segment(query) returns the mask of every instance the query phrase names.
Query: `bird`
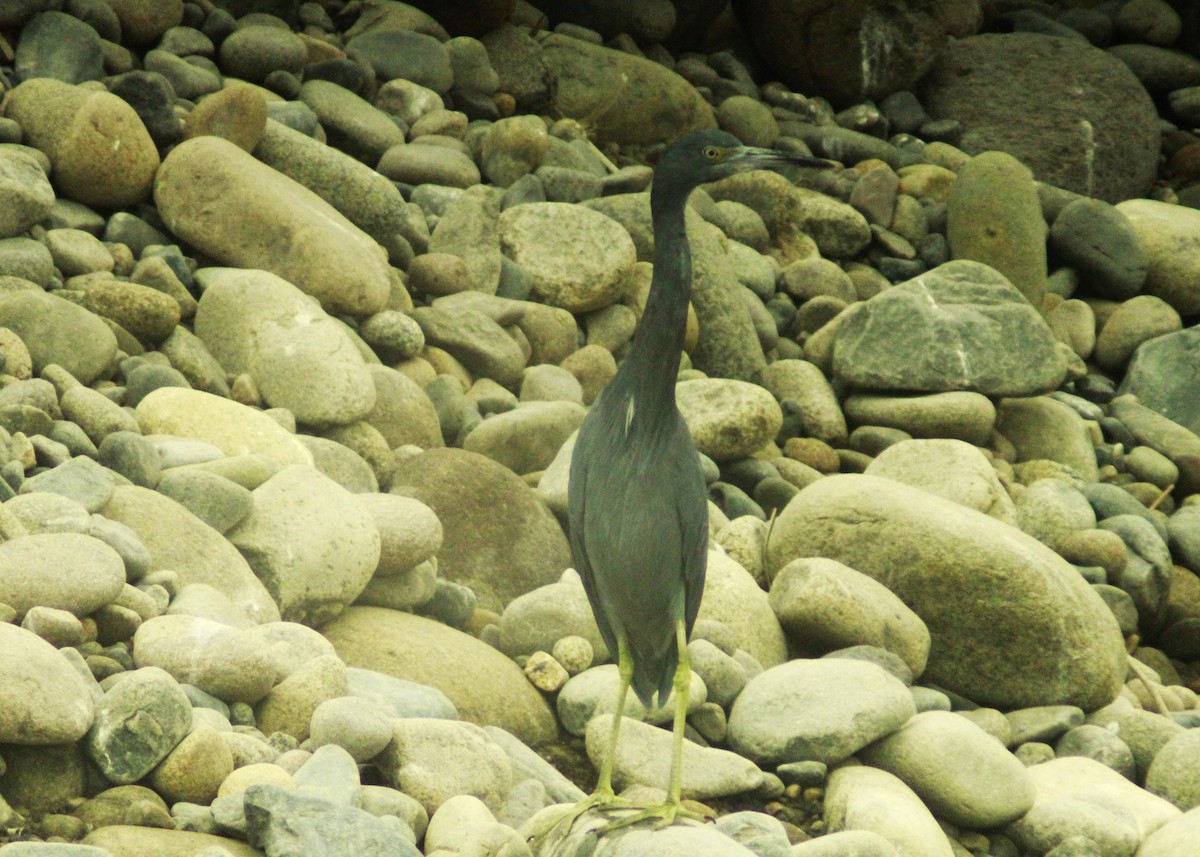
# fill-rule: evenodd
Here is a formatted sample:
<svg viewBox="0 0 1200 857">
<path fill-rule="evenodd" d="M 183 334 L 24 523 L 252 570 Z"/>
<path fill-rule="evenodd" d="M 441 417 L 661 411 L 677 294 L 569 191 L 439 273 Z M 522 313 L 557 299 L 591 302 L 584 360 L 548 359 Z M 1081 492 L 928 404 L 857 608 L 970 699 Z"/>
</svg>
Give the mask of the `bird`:
<svg viewBox="0 0 1200 857">
<path fill-rule="evenodd" d="M 681 817 L 703 818 L 681 807 L 682 757 L 690 675 L 687 644 L 698 613 L 705 580 L 708 543 L 707 491 L 698 454 L 675 398 L 692 284 L 692 259 L 685 228 L 685 209 L 689 196 L 698 186 L 747 170 L 788 166 L 835 168 L 836 162 L 742 144 L 738 138 L 720 129 L 684 133 L 663 153 L 654 175 L 650 197 L 654 245 L 652 284 L 631 348 L 619 369 L 595 400 L 578 432 L 570 463 L 568 494 L 568 530 L 573 556 L 603 641 L 617 659 L 620 680 L 613 719 L 595 790 L 566 817 L 568 829 L 588 809 L 612 810 L 623 816 L 607 826 L 608 830 L 650 819 L 665 827 Z M 634 805 L 614 795 L 612 770 L 626 698 L 630 688 L 647 709 L 665 704 L 673 688 L 676 695 L 670 777 L 664 805 Z"/>
</svg>

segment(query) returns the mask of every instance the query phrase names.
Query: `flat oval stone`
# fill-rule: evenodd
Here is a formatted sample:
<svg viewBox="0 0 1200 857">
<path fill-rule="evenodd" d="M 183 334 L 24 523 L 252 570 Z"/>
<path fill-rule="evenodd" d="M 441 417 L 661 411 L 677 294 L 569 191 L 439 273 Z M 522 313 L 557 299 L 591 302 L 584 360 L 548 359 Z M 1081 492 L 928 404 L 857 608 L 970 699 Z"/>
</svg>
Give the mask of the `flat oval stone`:
<svg viewBox="0 0 1200 857">
<path fill-rule="evenodd" d="M 1125 653 L 1116 619 L 1073 566 L 1036 540 L 984 514 L 891 480 L 861 475 L 836 475 L 823 478 L 801 490 L 777 518 L 767 546 L 767 569 L 776 569 L 798 557 L 823 556 L 835 559 L 881 582 L 908 604 L 928 626 L 934 644 L 925 674 L 926 679 L 980 703 L 1007 709 L 1063 701 L 1091 710 L 1110 701 L 1120 688 L 1125 672 Z M 966 599 L 973 605 L 968 620 L 959 606 Z M 1012 630 L 1014 621 L 1023 629 L 1019 635 Z"/>
<path fill-rule="evenodd" d="M 125 567 L 119 554 L 105 543 L 93 537 L 77 533 L 45 533 L 18 537 L 0 543 L 0 568 L 5 572 L 0 578 L 0 601 L 17 610 L 17 621 L 33 606 L 44 606 L 66 610 L 82 618 L 117 599 L 125 582 Z"/>
<path fill-rule="evenodd" d="M 893 593 L 877 581 L 836 561 L 819 557 L 795 559 L 779 570 L 770 586 L 769 603 L 790 638 L 816 653 L 859 645 L 874 645 L 899 655 L 917 677 L 923 673 L 929 656 L 930 634 L 923 621 Z"/>
<path fill-rule="evenodd" d="M 866 763 L 893 773 L 911 787 L 939 817 L 951 823 L 975 829 L 995 827 L 1017 819 L 1033 806 L 1034 788 L 1021 762 L 1002 745 L 979 727 L 956 714 L 946 711 L 930 711 L 917 714 L 896 732 L 859 752 Z"/>
<path fill-rule="evenodd" d="M 55 364 L 61 366 L 83 384 L 89 384 L 109 370 L 117 350 L 117 342 L 114 333 L 102 319 L 75 303 L 39 290 L 22 290 L 6 294 L 0 293 L 0 325 L 13 331 L 28 348 L 33 364 L 33 371 L 39 374 L 46 365 Z"/>
<path fill-rule="evenodd" d="M 85 735 L 93 720 L 94 704 L 89 686 L 66 658 L 40 637 L 13 624 L 0 623 L 0 741 L 6 744 L 42 746 L 72 744 Z"/>
<path fill-rule="evenodd" d="M 351 607 L 321 630 L 348 666 L 358 667 L 437 688 L 449 698 L 465 720 L 500 726 L 532 746 L 552 739 L 557 730 L 556 721 L 547 701 L 535 690 L 515 663 L 491 647 L 470 636 L 428 619 L 383 608 Z"/>
<path fill-rule="evenodd" d="M 698 450 L 716 461 L 730 461 L 747 457 L 774 440 L 782 424 L 783 416 L 779 404 L 769 392 L 760 386 L 743 381 L 719 378 L 708 378 L 684 381 L 676 385 L 676 401 Z"/>
<path fill-rule="evenodd" d="M 504 465 L 517 474 L 526 474 L 546 469 L 567 439 L 577 431 L 587 413 L 582 405 L 567 401 L 527 402 L 508 412 L 490 416 L 470 432 L 463 444 L 463 449 L 484 455 Z"/>
<path fill-rule="evenodd" d="M 1001 483 L 994 467 L 978 447 L 955 438 L 904 439 L 882 451 L 868 466 L 865 472 L 870 475 L 888 478 L 920 488 L 981 512 L 1006 523 L 1014 523 L 1017 518 L 1013 501 Z"/>
<path fill-rule="evenodd" d="M 767 765 L 810 760 L 831 764 L 840 761 L 868 744 L 895 731 L 916 712 L 912 697 L 905 685 L 878 666 L 867 662 L 837 658 L 814 660 L 797 659 L 775 666 L 750 679 L 735 703 L 729 717 L 729 742 L 736 751 Z M 775 713 L 783 706 L 795 716 L 780 720 Z"/>
<path fill-rule="evenodd" d="M 381 536 L 381 554 L 375 573 L 382 575 L 401 573 L 433 557 L 441 548 L 443 537 L 442 524 L 433 511 L 418 500 L 391 494 L 363 494 L 356 499 L 374 522 Z"/>
<path fill-rule="evenodd" d="M 213 394 L 181 388 L 159 388 L 145 397 L 135 409 L 135 415 L 144 434 L 168 434 L 212 443 L 229 456 L 258 453 L 284 466 L 294 464 L 312 464 L 311 454 L 293 435 L 259 410 Z"/>
<path fill-rule="evenodd" d="M 838 767 L 829 777 L 825 800 L 825 816 L 828 827 L 836 835 L 839 831 L 874 832 L 890 843 L 894 854 L 928 857 L 951 857 L 955 853 L 947 837 L 930 811 L 918 796 L 893 774 L 867 765 Z"/>
<path fill-rule="evenodd" d="M 206 135 L 179 144 L 163 163 L 155 182 L 155 200 L 165 221 L 176 235 L 226 265 L 272 271 L 318 299 L 330 313 L 370 314 L 384 308 L 392 285 L 385 250 L 311 190 L 265 165 L 230 141 Z"/>
</svg>

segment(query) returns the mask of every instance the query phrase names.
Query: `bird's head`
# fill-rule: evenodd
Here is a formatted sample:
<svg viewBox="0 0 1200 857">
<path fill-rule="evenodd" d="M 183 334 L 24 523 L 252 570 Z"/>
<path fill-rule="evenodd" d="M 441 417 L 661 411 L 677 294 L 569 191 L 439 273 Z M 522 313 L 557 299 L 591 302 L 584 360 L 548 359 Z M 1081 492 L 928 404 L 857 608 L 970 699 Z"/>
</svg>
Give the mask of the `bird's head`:
<svg viewBox="0 0 1200 857">
<path fill-rule="evenodd" d="M 702 184 L 719 180 L 733 174 L 750 170 L 794 166 L 821 168 L 836 168 L 841 166 L 833 161 L 764 148 L 745 146 L 732 134 L 719 130 L 701 130 L 687 133 L 679 137 L 666 151 L 659 162 L 656 183 L 665 180 L 678 187 L 686 187 L 689 191 Z"/>
</svg>

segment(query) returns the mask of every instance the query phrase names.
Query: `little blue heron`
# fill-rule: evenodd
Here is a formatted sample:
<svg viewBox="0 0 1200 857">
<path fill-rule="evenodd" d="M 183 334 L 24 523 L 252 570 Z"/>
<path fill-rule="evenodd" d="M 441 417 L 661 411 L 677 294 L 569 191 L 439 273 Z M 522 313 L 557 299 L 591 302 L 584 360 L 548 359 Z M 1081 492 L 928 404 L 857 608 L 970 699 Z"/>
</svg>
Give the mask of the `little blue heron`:
<svg viewBox="0 0 1200 857">
<path fill-rule="evenodd" d="M 830 168 L 834 162 L 742 145 L 736 137 L 723 131 L 705 130 L 682 135 L 662 156 L 653 181 L 651 208 L 655 247 L 651 290 L 628 356 L 591 408 L 578 433 L 569 473 L 569 530 L 574 559 L 604 641 L 618 659 L 620 682 L 613 722 L 595 791 L 564 818 L 568 828 L 589 808 L 633 810 L 609 827 L 621 827 L 654 817 L 664 827 L 679 817 L 701 817 L 680 808 L 682 756 L 690 673 L 686 647 L 699 607 L 705 579 L 708 536 L 706 489 L 696 449 L 675 403 L 675 386 L 681 357 L 692 281 L 691 253 L 685 231 L 685 204 L 696 187 L 742 171 L 789 165 Z M 666 803 L 660 806 L 635 805 L 614 796 L 611 778 L 622 713 L 630 687 L 648 710 L 655 696 L 664 705 L 673 686 L 676 692 L 671 769 Z"/>
</svg>

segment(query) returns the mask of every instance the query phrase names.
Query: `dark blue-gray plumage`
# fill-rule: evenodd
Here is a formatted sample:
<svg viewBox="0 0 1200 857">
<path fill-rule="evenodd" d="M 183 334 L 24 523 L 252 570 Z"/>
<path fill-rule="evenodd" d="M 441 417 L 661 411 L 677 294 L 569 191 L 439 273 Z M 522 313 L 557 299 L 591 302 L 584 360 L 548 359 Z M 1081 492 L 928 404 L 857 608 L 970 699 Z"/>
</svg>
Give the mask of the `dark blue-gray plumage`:
<svg viewBox="0 0 1200 857">
<path fill-rule="evenodd" d="M 707 496 L 697 453 L 675 401 L 675 386 L 683 346 L 692 280 L 692 267 L 684 216 L 687 199 L 697 186 L 745 170 L 788 165 L 827 167 L 831 162 L 745 146 L 729 133 L 712 130 L 684 134 L 666 151 L 658 165 L 650 198 L 655 245 L 653 275 L 649 296 L 628 356 L 591 408 L 579 432 L 570 469 L 569 520 L 571 547 L 601 634 L 620 666 L 621 686 L 609 743 L 596 791 L 578 811 L 597 806 L 630 809 L 612 795 L 611 768 L 625 696 L 630 686 L 647 707 L 664 704 L 674 684 L 677 693 L 674 756 L 667 804 L 619 820 L 619 826 L 651 816 L 669 824 L 679 812 L 682 741 L 689 675 L 685 646 L 698 612 L 704 585 L 708 537 Z"/>
</svg>

